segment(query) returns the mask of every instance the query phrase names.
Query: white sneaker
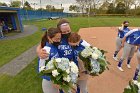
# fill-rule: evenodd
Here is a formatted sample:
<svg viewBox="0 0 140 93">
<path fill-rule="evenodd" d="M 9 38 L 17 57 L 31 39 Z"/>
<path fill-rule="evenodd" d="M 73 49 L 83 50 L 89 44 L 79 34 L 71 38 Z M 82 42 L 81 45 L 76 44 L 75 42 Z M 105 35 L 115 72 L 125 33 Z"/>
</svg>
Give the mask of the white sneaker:
<svg viewBox="0 0 140 93">
<path fill-rule="evenodd" d="M 117 66 L 118 69 L 123 72 L 124 70 L 123 71 L 122 67 Z"/>
<path fill-rule="evenodd" d="M 131 68 L 130 64 L 127 64 L 127 68 L 131 69 L 129 68 Z"/>
<path fill-rule="evenodd" d="M 118 62 L 119 61 L 118 57 L 114 57 L 113 55 L 113 59 Z"/>
</svg>

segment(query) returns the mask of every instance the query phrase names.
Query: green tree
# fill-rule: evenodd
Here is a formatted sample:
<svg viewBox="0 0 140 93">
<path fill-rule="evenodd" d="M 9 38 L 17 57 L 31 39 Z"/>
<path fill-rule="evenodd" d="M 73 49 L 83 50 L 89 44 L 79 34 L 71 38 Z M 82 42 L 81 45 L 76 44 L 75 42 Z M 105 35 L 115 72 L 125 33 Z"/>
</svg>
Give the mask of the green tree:
<svg viewBox="0 0 140 93">
<path fill-rule="evenodd" d="M 5 3 L 1 3 L 0 1 L 0 6 L 9 6 Z"/>
<path fill-rule="evenodd" d="M 107 1 L 103 2 L 103 3 L 100 7 L 100 9 L 104 10 L 108 10 L 108 6 L 111 4 Z"/>
<path fill-rule="evenodd" d="M 115 8 L 113 4 L 114 3 L 110 3 L 110 5 L 108 7 L 107 14 L 113 14 L 115 12 Z"/>
<path fill-rule="evenodd" d="M 23 9 L 29 10 L 33 10 L 33 9 L 27 0 L 24 4 Z"/>
<path fill-rule="evenodd" d="M 56 9 L 54 6 L 50 5 L 46 5 L 46 9 L 47 11 L 56 12 L 63 12 L 64 9 L 63 8 L 61 9 Z"/>
<path fill-rule="evenodd" d="M 46 9 L 47 11 L 51 11 L 55 10 L 55 7 L 51 5 L 46 5 Z"/>
<path fill-rule="evenodd" d="M 45 11 L 47 9 L 42 8 L 38 8 L 37 10 L 41 10 Z"/>
<path fill-rule="evenodd" d="M 81 12 L 80 11 L 80 7 L 79 7 L 76 5 L 70 5 L 69 7 L 69 11 Z"/>
<path fill-rule="evenodd" d="M 115 13 L 120 14 L 125 14 L 126 12 L 125 13 L 126 9 L 125 4 L 121 2 L 119 2 L 116 7 L 115 9 Z"/>
<path fill-rule="evenodd" d="M 10 7 L 13 7 L 20 8 L 21 4 L 21 1 L 13 1 L 12 3 L 11 1 Z"/>
</svg>

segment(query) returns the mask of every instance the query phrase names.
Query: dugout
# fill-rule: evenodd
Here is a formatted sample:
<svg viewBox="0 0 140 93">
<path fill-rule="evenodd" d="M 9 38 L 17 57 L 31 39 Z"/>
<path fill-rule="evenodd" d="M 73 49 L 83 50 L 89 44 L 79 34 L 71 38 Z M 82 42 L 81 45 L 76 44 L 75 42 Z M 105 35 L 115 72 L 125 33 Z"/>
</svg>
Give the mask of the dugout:
<svg viewBox="0 0 140 93">
<path fill-rule="evenodd" d="M 19 8 L 5 7 L 0 7 L 0 20 L 4 21 L 5 27 L 2 28 L 5 29 L 9 29 L 9 28 L 13 30 L 14 31 L 22 32 L 23 31 L 23 27 L 22 22 L 20 16 L 20 9 Z"/>
</svg>

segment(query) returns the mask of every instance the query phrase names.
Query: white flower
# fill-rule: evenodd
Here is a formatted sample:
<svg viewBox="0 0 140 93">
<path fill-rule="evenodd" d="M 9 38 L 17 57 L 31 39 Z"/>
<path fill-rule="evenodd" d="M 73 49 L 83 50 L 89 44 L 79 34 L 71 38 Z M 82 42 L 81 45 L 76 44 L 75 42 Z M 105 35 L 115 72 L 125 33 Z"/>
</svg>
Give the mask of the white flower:
<svg viewBox="0 0 140 93">
<path fill-rule="evenodd" d="M 74 73 L 78 73 L 79 72 L 77 68 L 71 68 L 72 72 Z"/>
<path fill-rule="evenodd" d="M 76 66 L 74 65 L 76 64 L 72 61 L 68 64 L 72 67 Z"/>
<path fill-rule="evenodd" d="M 94 51 L 94 53 L 96 53 L 100 58 L 102 56 L 102 52 L 101 51 L 97 49 L 97 50 Z"/>
<path fill-rule="evenodd" d="M 54 68 L 53 61 L 54 60 L 52 60 L 48 62 L 46 66 L 47 71 L 49 69 L 53 69 Z"/>
<path fill-rule="evenodd" d="M 47 67 L 44 66 L 40 67 L 41 72 L 42 71 L 46 69 L 45 68 Z"/>
<path fill-rule="evenodd" d="M 57 70 L 53 70 L 52 73 L 53 76 L 55 77 L 60 74 L 60 72 L 59 74 Z"/>
<path fill-rule="evenodd" d="M 133 80 L 133 83 L 137 85 L 138 83 L 138 81 L 137 80 Z"/>
<path fill-rule="evenodd" d="M 68 69 L 66 71 L 68 75 L 70 73 L 70 69 Z"/>
<path fill-rule="evenodd" d="M 93 47 L 93 49 L 98 50 L 98 48 L 97 47 Z"/>
<path fill-rule="evenodd" d="M 94 73 L 92 72 L 96 73 L 99 73 L 100 69 L 100 65 L 98 61 L 97 63 L 97 60 L 93 59 L 89 59 L 91 60 L 91 65 L 92 71 L 90 72 Z"/>
<path fill-rule="evenodd" d="M 140 89 L 140 83 L 137 84 L 139 89 Z"/>
<path fill-rule="evenodd" d="M 95 53 L 93 53 L 92 56 L 93 59 L 98 59 L 99 56 Z"/>
<path fill-rule="evenodd" d="M 70 82 L 71 79 L 69 75 L 68 76 L 63 78 L 64 81 Z"/>
<path fill-rule="evenodd" d="M 69 64 L 71 68 L 71 71 L 74 73 L 78 73 L 79 72 L 78 69 L 77 65 L 73 62 L 69 62 L 71 63 Z"/>
<path fill-rule="evenodd" d="M 55 58 L 56 62 L 61 62 L 61 58 L 56 58 L 56 60 Z"/>
<path fill-rule="evenodd" d="M 86 58 L 90 56 L 91 56 L 92 52 L 94 52 L 94 50 L 90 47 L 86 47 L 81 53 L 82 56 Z"/>
<path fill-rule="evenodd" d="M 125 88 L 130 89 L 131 89 L 131 87 L 129 85 Z"/>
</svg>

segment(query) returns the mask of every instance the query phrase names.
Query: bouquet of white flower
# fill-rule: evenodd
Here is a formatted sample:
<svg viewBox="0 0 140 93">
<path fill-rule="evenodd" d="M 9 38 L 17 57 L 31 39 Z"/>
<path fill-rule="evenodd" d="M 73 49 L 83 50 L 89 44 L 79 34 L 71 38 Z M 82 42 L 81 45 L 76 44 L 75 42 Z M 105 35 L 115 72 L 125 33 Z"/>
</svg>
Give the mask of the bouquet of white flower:
<svg viewBox="0 0 140 93">
<path fill-rule="evenodd" d="M 71 90 L 72 87 L 76 85 L 78 77 L 78 73 L 79 71 L 77 66 L 73 61 L 69 61 L 69 59 L 65 58 L 55 58 L 57 59 L 53 59 L 49 61 L 46 65 L 47 66 L 41 67 L 41 74 L 42 72 L 44 76 L 45 75 L 50 76 L 52 82 L 55 84 L 59 85 L 61 89 L 65 91 L 67 93 Z"/>
<path fill-rule="evenodd" d="M 129 80 L 129 85 L 125 88 L 123 93 L 140 93 L 140 82 L 139 82 L 136 80 L 131 80 L 130 82 Z"/>
<path fill-rule="evenodd" d="M 108 69 L 107 64 L 108 66 L 109 61 L 108 63 L 104 54 L 105 52 L 106 54 L 106 51 L 98 49 L 99 48 L 93 47 L 94 48 L 90 47 L 86 47 L 84 50 L 79 53 L 79 57 L 83 62 L 86 70 L 87 70 L 90 75 L 95 76 L 96 76 L 102 73 L 103 71 L 104 73 L 104 70 Z"/>
</svg>

